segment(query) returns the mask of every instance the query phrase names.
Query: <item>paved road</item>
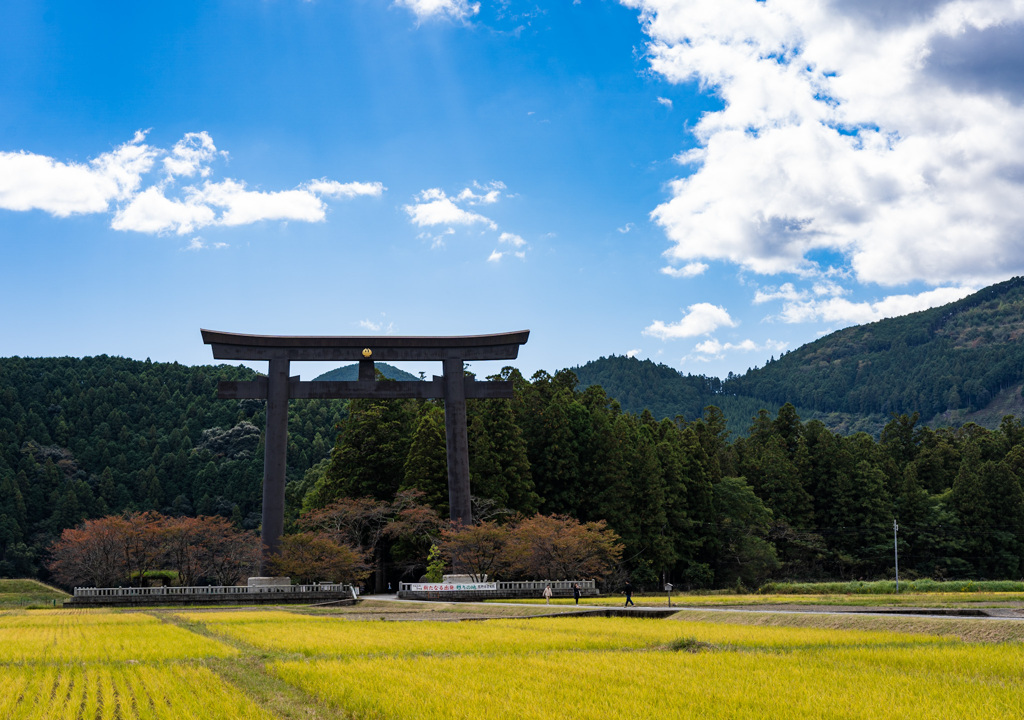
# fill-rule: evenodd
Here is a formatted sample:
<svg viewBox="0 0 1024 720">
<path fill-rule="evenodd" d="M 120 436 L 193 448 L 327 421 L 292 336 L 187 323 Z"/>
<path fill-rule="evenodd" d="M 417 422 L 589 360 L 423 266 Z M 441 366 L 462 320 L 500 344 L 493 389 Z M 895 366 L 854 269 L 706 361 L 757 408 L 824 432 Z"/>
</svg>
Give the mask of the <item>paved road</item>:
<svg viewBox="0 0 1024 720">
<path fill-rule="evenodd" d="M 582 605 L 578 607 L 563 605 L 550 606 L 560 614 L 603 614 L 607 611 L 613 611 L 616 616 L 631 615 L 655 615 L 662 616 L 679 611 L 715 612 L 720 613 L 765 613 L 807 615 L 859 615 L 869 617 L 896 617 L 982 619 L 997 619 L 1019 621 L 1024 619 L 1011 608 L 974 608 L 939 610 L 927 608 L 896 608 L 889 610 L 866 610 L 854 608 L 812 607 L 805 609 L 782 608 L 714 607 L 679 605 L 673 604 L 671 610 L 665 606 L 639 606 L 633 607 Z M 391 601 L 407 603 L 435 604 L 440 601 L 401 599 L 396 594 L 362 595 L 361 599 Z M 459 601 L 459 605 L 501 606 L 514 607 L 524 605 L 519 603 Z M 536 603 L 529 607 L 539 607 Z"/>
</svg>

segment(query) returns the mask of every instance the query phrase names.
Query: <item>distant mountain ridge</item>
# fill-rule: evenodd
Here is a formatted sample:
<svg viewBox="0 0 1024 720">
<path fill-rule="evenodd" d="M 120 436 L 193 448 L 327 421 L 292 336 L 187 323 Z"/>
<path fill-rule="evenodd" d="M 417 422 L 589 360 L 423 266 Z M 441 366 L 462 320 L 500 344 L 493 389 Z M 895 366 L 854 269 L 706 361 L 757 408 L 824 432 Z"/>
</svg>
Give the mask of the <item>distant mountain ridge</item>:
<svg viewBox="0 0 1024 720">
<path fill-rule="evenodd" d="M 714 404 L 725 412 L 732 431 L 743 430 L 760 407 L 773 411 L 786 402 L 794 404 L 803 418 L 816 417 L 844 433 L 862 429 L 876 433 L 892 414 L 919 413 L 924 421 L 936 424 L 956 424 L 968 421 L 995 428 L 1004 414 L 1024 414 L 1024 341 L 1024 278 L 1017 277 L 984 289 L 961 300 L 940 307 L 840 330 L 789 352 L 759 368 L 726 379 L 682 374 L 667 366 L 620 356 L 604 357 L 573 369 L 583 386 L 599 384 L 630 413 L 648 409 L 657 417 L 695 417 L 705 405 Z"/>
<path fill-rule="evenodd" d="M 352 364 L 337 368 L 322 374 L 313 379 L 316 381 L 356 381 L 358 377 L 358 364 Z M 387 363 L 375 362 L 374 367 L 382 373 L 388 379 L 401 381 L 418 380 L 422 379 L 417 376 L 402 370 Z"/>
<path fill-rule="evenodd" d="M 1024 278 L 1018 277 L 984 289 L 961 300 L 924 311 L 841 330 L 802 346 L 759 369 L 726 381 L 726 391 L 776 401 L 788 401 L 815 411 L 866 414 L 919 412 L 925 420 L 953 412 L 969 413 L 984 410 L 997 395 L 1019 388 L 1024 379 Z"/>
</svg>

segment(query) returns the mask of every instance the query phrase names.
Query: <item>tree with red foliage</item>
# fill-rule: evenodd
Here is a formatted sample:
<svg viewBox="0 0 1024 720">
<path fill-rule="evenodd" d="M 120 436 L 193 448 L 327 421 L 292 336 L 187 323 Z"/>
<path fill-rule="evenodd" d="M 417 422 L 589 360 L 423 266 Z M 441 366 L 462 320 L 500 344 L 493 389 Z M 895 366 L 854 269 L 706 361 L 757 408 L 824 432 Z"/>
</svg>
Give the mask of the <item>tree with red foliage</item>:
<svg viewBox="0 0 1024 720">
<path fill-rule="evenodd" d="M 194 586 L 201 577 L 216 578 L 219 584 L 233 584 L 253 570 L 257 562 L 258 543 L 253 535 L 238 530 L 224 517 L 201 516 L 196 518 L 186 517 L 161 517 L 156 529 L 165 561 L 171 567 L 177 570 L 180 584 L 184 586 Z"/>
<path fill-rule="evenodd" d="M 604 520 L 582 524 L 569 516 L 539 514 L 507 525 L 485 522 L 472 526 L 453 525 L 442 531 L 442 551 L 456 571 L 471 574 L 479 581 L 487 574 L 509 578 L 540 579 L 568 579 L 601 578 L 611 572 L 621 558 L 622 546 L 616 533 L 608 528 Z"/>
<path fill-rule="evenodd" d="M 538 579 L 564 579 L 599 578 L 607 575 L 621 558 L 622 546 L 617 535 L 603 520 L 585 523 L 564 515 L 543 515 L 539 514 L 521 521 L 512 528 L 505 556 L 513 574 Z"/>
<path fill-rule="evenodd" d="M 67 587 L 90 584 L 99 587 L 111 587 L 125 584 L 128 576 L 124 553 L 124 537 L 127 531 L 127 525 L 121 516 L 112 516 L 85 521 L 80 527 L 65 529 L 58 540 L 50 548 L 51 561 L 48 566 L 58 583 Z"/>
<path fill-rule="evenodd" d="M 441 531 L 441 542 L 439 546 L 443 556 L 447 558 L 454 572 L 472 575 L 475 581 L 482 582 L 489 576 L 500 576 L 508 568 L 505 556 L 510 534 L 509 527 L 486 521 L 475 525 L 466 526 L 454 523 Z"/>
<path fill-rule="evenodd" d="M 180 518 L 166 517 L 154 512 L 112 516 L 86 521 L 78 528 L 65 530 L 60 539 L 51 546 L 50 568 L 58 582 L 68 587 L 90 584 L 101 588 L 130 583 L 144 585 L 147 572 L 161 566 L 177 570 L 181 585 L 193 585 L 201 578 L 207 578 L 219 584 L 232 585 L 253 570 L 258 560 L 258 542 L 252 534 L 237 530 L 228 520 L 218 517 Z"/>
<path fill-rule="evenodd" d="M 438 534 L 441 522 L 435 511 L 423 503 L 423 493 L 415 489 L 399 491 L 391 502 L 369 498 L 339 498 L 325 507 L 310 512 L 299 518 L 298 525 L 305 530 L 320 534 L 341 545 L 348 545 L 373 562 L 376 572 L 376 591 L 383 592 L 386 561 L 392 559 L 405 573 L 414 567 L 423 565 L 432 540 Z"/>
<path fill-rule="evenodd" d="M 233 585 L 245 578 L 256 574 L 259 563 L 261 546 L 258 537 L 251 533 L 240 530 L 223 517 L 203 517 L 204 531 L 201 575 L 218 585 Z"/>
<path fill-rule="evenodd" d="M 599 578 L 608 574 L 622 557 L 622 546 L 617 535 L 603 520 L 585 523 L 564 515 L 537 515 L 520 521 L 511 531 L 505 557 L 513 574 L 538 579 L 564 579 Z"/>
<path fill-rule="evenodd" d="M 270 561 L 271 570 L 277 575 L 288 576 L 300 584 L 310 584 L 318 581 L 347 582 L 352 583 L 365 576 L 370 569 L 357 552 L 347 545 L 336 543 L 326 536 L 309 533 L 299 533 L 286 536 L 282 539 L 281 554 Z"/>
</svg>

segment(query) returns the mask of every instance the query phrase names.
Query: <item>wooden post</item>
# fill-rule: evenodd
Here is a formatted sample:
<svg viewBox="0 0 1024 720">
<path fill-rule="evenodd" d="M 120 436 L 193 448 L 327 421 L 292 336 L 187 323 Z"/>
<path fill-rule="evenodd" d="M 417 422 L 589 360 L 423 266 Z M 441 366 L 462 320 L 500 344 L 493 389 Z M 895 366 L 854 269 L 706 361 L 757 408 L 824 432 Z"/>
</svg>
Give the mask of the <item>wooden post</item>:
<svg viewBox="0 0 1024 720">
<path fill-rule="evenodd" d="M 260 575 L 265 577 L 272 574 L 268 567 L 270 559 L 279 554 L 283 532 L 286 468 L 289 392 L 289 359 L 270 359 L 269 363 L 266 417 L 265 452 L 262 515 Z"/>
<path fill-rule="evenodd" d="M 451 520 L 468 526 L 472 524 L 472 515 L 470 495 L 470 476 L 468 462 L 468 438 L 464 366 L 461 358 L 443 360 L 443 369 L 445 385 L 445 419 L 450 515 Z"/>
<path fill-rule="evenodd" d="M 363 382 L 372 382 L 376 380 L 374 362 L 371 360 L 366 360 L 360 359 L 358 367 L 358 381 Z"/>
</svg>

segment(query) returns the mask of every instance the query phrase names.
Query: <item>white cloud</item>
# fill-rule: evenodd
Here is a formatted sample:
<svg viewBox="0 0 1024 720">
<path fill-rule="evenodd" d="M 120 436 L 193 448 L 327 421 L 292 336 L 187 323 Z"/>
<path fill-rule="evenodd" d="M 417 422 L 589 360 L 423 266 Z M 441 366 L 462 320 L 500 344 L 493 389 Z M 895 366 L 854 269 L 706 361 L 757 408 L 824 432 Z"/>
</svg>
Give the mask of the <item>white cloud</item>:
<svg viewBox="0 0 1024 720">
<path fill-rule="evenodd" d="M 670 99 L 662 97 L 658 97 L 657 102 L 670 110 L 673 108 L 673 101 Z"/>
<path fill-rule="evenodd" d="M 807 298 L 807 291 L 798 291 L 792 283 L 785 283 L 777 288 L 772 286 L 757 290 L 753 302 L 755 304 L 761 304 L 775 300 L 798 301 Z"/>
<path fill-rule="evenodd" d="M 393 334 L 394 330 L 394 321 L 388 321 L 385 313 L 381 313 L 381 318 L 378 322 L 367 318 L 358 322 L 358 326 L 363 329 L 371 332 L 387 334 Z"/>
<path fill-rule="evenodd" d="M 696 277 L 704 273 L 709 267 L 707 264 L 698 262 L 691 262 L 680 268 L 669 266 L 661 268 L 660 272 L 675 278 L 689 278 Z"/>
<path fill-rule="evenodd" d="M 617 228 L 618 232 L 622 234 L 628 234 L 634 227 L 634 223 L 626 223 L 624 226 Z"/>
<path fill-rule="evenodd" d="M 376 195 L 383 190 L 377 183 L 351 183 L 355 189 L 326 181 L 315 181 L 295 190 L 267 192 L 248 189 L 244 182 L 227 179 L 219 182 L 205 182 L 200 186 L 185 187 L 183 199 L 166 197 L 164 187 L 152 186 L 137 195 L 115 214 L 112 224 L 113 229 L 152 233 L 175 232 L 179 234 L 186 234 L 200 228 L 213 225 L 230 227 L 251 224 L 262 221 L 287 221 L 320 222 L 326 220 L 326 205 L 318 195 L 316 190 L 332 196 Z M 335 185 L 345 188 L 340 190 Z"/>
<path fill-rule="evenodd" d="M 786 322 L 793 323 L 820 321 L 845 325 L 869 323 L 885 318 L 895 317 L 941 305 L 958 300 L 976 291 L 970 287 L 941 287 L 914 295 L 892 295 L 875 302 L 852 302 L 840 297 L 832 297 L 825 299 L 806 299 L 806 296 L 796 298 L 785 304 L 780 317 Z"/>
<path fill-rule="evenodd" d="M 230 246 L 226 243 L 222 242 L 207 243 L 203 238 L 196 236 L 191 239 L 188 246 L 182 249 L 188 251 L 197 251 L 207 249 L 222 249 Z"/>
<path fill-rule="evenodd" d="M 826 296 L 835 297 L 847 294 L 848 290 L 831 281 L 826 280 L 822 280 L 813 284 L 812 291 L 817 297 Z"/>
<path fill-rule="evenodd" d="M 724 108 L 704 114 L 693 130 L 699 146 L 679 156 L 689 173 L 671 183 L 671 198 L 651 213 L 673 243 L 666 254 L 674 264 L 719 258 L 761 274 L 813 271 L 819 250 L 841 255 L 859 281 L 893 286 L 917 280 L 936 285 L 953 282 L 980 284 L 1024 272 L 1024 79 L 1024 4 L 1017 0 L 939 0 L 913 3 L 798 0 L 621 0 L 642 13 L 651 68 L 673 83 L 697 81 L 721 98 Z"/>
<path fill-rule="evenodd" d="M 640 354 L 642 350 L 638 348 L 629 350 L 625 353 L 626 357 L 633 358 Z"/>
<path fill-rule="evenodd" d="M 197 173 L 202 177 L 208 177 L 211 171 L 207 164 L 217 156 L 217 150 L 210 135 L 206 131 L 189 133 L 176 143 L 168 154 L 163 160 L 163 166 L 169 176 L 191 177 Z"/>
<path fill-rule="evenodd" d="M 180 234 L 187 234 L 199 228 L 216 224 L 216 214 L 213 209 L 191 198 L 185 201 L 166 197 L 163 190 L 155 185 L 138 194 L 124 207 L 117 211 L 111 223 L 112 228 L 118 230 L 129 230 L 142 233 L 157 234 L 174 231 Z"/>
<path fill-rule="evenodd" d="M 131 141 L 120 146 L 111 152 L 102 154 L 87 163 L 61 162 L 52 158 L 28 152 L 0 152 L 0 208 L 17 211 L 41 210 L 58 217 L 80 214 L 106 212 L 111 202 L 128 198 L 140 188 L 143 175 L 152 168 L 159 151 L 143 143 L 146 134 L 139 131 Z"/>
<path fill-rule="evenodd" d="M 360 196 L 380 197 L 386 189 L 381 182 L 356 182 L 342 183 L 325 179 L 307 182 L 303 188 L 316 195 L 337 198 L 352 198 Z"/>
<path fill-rule="evenodd" d="M 200 189 L 194 190 L 191 194 L 195 200 L 209 206 L 224 208 L 218 224 L 229 226 L 246 225 L 265 220 L 292 220 L 310 222 L 319 222 L 325 219 L 326 205 L 314 194 L 306 190 L 295 190 L 268 192 L 248 190 L 244 182 L 228 180 L 217 183 L 207 183 Z"/>
<path fill-rule="evenodd" d="M 492 219 L 463 206 L 491 205 L 498 202 L 506 188 L 504 182 L 492 181 L 485 184 L 474 183 L 453 196 L 449 196 L 442 188 L 429 188 L 418 193 L 413 203 L 405 205 L 404 209 L 412 223 L 421 228 L 444 228 L 439 233 L 425 232 L 418 236 L 423 239 L 429 239 L 433 248 L 444 246 L 445 237 L 455 234 L 455 226 L 470 227 L 481 225 L 487 230 L 498 232 L 500 228 Z M 488 262 L 496 263 L 510 255 L 524 260 L 528 244 L 520 235 L 502 230 L 497 242 L 509 245 L 512 249 L 505 251 L 494 249 L 487 258 Z"/>
<path fill-rule="evenodd" d="M 525 252 L 526 242 L 522 237 L 512 233 L 506 232 L 502 232 L 499 238 L 499 243 L 506 243 L 512 246 L 515 250 L 504 252 L 495 249 L 488 258 L 488 262 L 498 262 L 505 256 L 510 254 L 520 259 L 525 259 Z"/>
<path fill-rule="evenodd" d="M 468 2 L 464 0 L 396 0 L 397 5 L 405 7 L 410 10 L 421 20 L 444 17 L 456 20 L 465 20 L 477 14 L 480 8 L 479 2 Z"/>
<path fill-rule="evenodd" d="M 722 343 L 713 337 L 695 346 L 694 351 L 699 354 L 696 358 L 684 357 L 683 361 L 690 359 L 706 360 L 712 357 L 719 359 L 724 358 L 726 353 L 735 351 L 744 352 L 765 351 L 780 352 L 787 347 L 787 342 L 766 340 L 764 344 L 759 345 L 751 339 L 746 339 L 736 343 L 727 342 Z"/>
<path fill-rule="evenodd" d="M 77 213 L 108 213 L 111 203 L 117 203 L 111 223 L 113 229 L 150 233 L 174 232 L 185 235 L 206 226 L 240 226 L 266 220 L 324 221 L 327 213 L 322 197 L 349 198 L 363 195 L 378 196 L 385 190 L 381 183 L 342 183 L 324 178 L 311 181 L 292 190 L 266 192 L 248 189 L 244 181 L 232 179 L 211 182 L 209 163 L 220 154 L 207 132 L 188 133 L 168 151 L 145 144 L 144 132 L 137 132 L 133 140 L 84 164 L 61 162 L 45 156 L 24 152 L 0 152 L 0 208 L 19 211 L 40 209 L 59 217 Z M 161 159 L 165 178 L 143 189 L 143 179 Z M 176 188 L 176 180 L 199 175 L 203 184 Z"/>
<path fill-rule="evenodd" d="M 526 241 L 521 236 L 507 232 L 502 232 L 499 238 L 499 242 L 507 243 L 517 248 L 521 248 L 526 245 Z"/>
<path fill-rule="evenodd" d="M 453 198 L 449 198 L 443 191 L 437 188 L 432 188 L 421 192 L 416 202 L 404 207 L 412 222 L 420 227 L 444 225 L 448 226 L 482 224 L 493 230 L 498 230 L 497 225 L 491 220 L 483 215 L 460 208 Z"/>
<path fill-rule="evenodd" d="M 688 307 L 682 319 L 678 323 L 667 324 L 662 321 L 656 321 L 643 330 L 643 334 L 653 336 L 664 340 L 699 336 L 709 334 L 720 327 L 735 327 L 738 323 L 732 319 L 724 308 L 707 303 L 698 303 Z"/>
<path fill-rule="evenodd" d="M 479 204 L 494 204 L 500 199 L 502 191 L 506 189 L 505 184 L 499 181 L 492 181 L 483 185 L 473 182 L 473 189 L 467 187 L 460 192 L 457 199 L 474 205 Z"/>
</svg>

